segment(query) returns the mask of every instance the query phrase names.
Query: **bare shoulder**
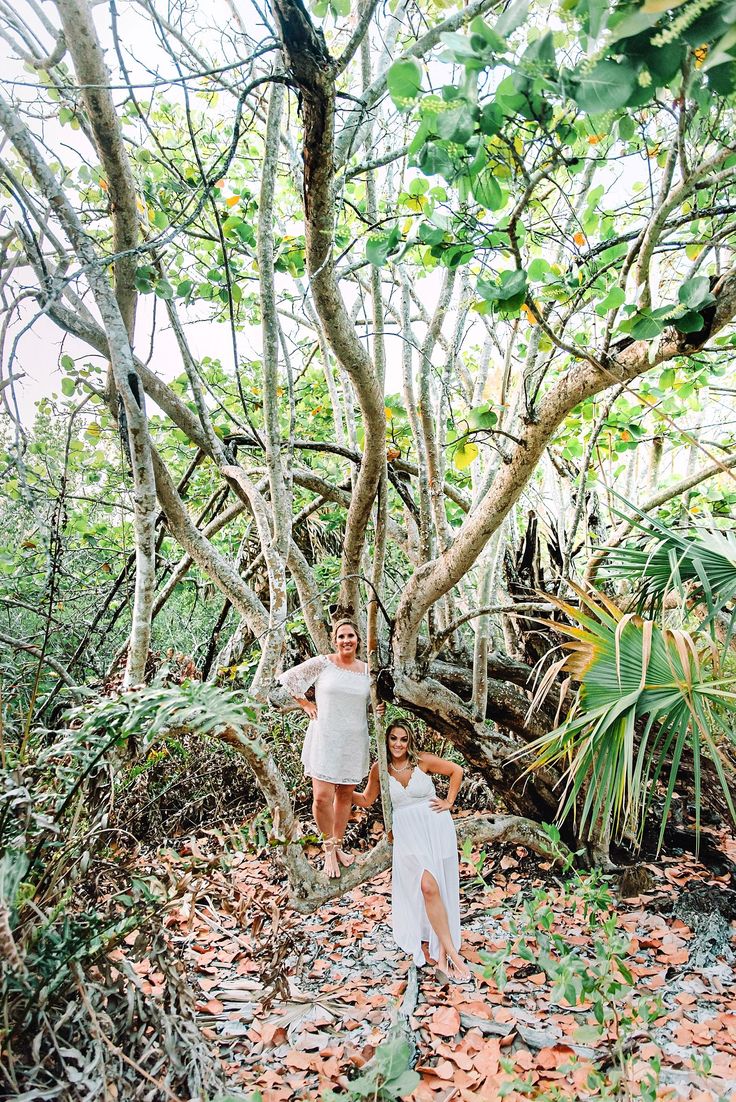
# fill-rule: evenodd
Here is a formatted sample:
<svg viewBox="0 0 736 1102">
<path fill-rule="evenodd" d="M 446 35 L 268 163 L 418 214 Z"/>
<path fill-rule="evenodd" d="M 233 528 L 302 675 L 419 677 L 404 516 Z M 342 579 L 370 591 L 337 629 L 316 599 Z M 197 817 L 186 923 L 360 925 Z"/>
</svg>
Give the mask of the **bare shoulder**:
<svg viewBox="0 0 736 1102">
<path fill-rule="evenodd" d="M 455 764 L 448 760 L 427 752 L 421 752 L 418 756 L 418 764 L 422 771 L 430 773 L 435 773 L 443 775 L 449 775 L 455 770 Z"/>
</svg>

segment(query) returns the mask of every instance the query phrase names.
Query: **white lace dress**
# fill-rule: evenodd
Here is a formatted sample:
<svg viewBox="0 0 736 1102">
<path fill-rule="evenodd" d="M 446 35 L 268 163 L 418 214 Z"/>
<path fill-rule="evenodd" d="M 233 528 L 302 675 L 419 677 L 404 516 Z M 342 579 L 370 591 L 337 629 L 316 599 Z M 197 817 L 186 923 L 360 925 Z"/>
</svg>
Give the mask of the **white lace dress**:
<svg viewBox="0 0 736 1102">
<path fill-rule="evenodd" d="M 326 656 L 316 656 L 281 674 L 277 679 L 292 696 L 301 697 L 314 685 L 318 717 L 309 723 L 301 756 L 305 774 L 310 777 L 336 784 L 360 784 L 367 774 L 369 767 L 369 739 L 367 714 L 370 686 L 367 666 L 363 672 L 340 668 Z"/>
<path fill-rule="evenodd" d="M 421 887 L 422 874 L 425 870 L 431 873 L 437 882 L 447 913 L 452 941 L 458 951 L 460 947 L 459 878 L 457 840 L 454 822 L 449 811 L 436 812 L 429 806 L 436 793 L 432 779 L 416 766 L 405 788 L 394 776 L 389 776 L 393 815 L 392 923 L 394 938 L 398 946 L 413 957 L 414 963 L 420 967 L 426 964 L 421 942 L 429 942 L 429 956 L 436 961 L 441 947 L 427 917 Z"/>
</svg>

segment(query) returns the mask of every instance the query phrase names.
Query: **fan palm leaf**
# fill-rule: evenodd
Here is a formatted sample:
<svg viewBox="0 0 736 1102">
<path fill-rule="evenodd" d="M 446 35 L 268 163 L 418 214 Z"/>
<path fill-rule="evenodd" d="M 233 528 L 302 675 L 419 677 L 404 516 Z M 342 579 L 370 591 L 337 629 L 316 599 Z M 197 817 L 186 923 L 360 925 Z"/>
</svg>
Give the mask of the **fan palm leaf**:
<svg viewBox="0 0 736 1102">
<path fill-rule="evenodd" d="M 718 613 L 730 608 L 736 597 L 736 533 L 701 529 L 685 533 L 673 531 L 656 518 L 640 512 L 633 525 L 640 531 L 636 539 L 618 547 L 608 548 L 601 573 L 612 579 L 634 581 L 638 611 L 646 610 L 651 614 L 660 611 L 668 593 L 674 590 L 683 598 L 706 606 L 710 623 Z"/>
<path fill-rule="evenodd" d="M 686 632 L 664 628 L 652 621 L 620 611 L 609 599 L 578 592 L 580 608 L 548 597 L 576 623 L 555 625 L 555 630 L 569 637 L 564 658 L 556 662 L 538 688 L 532 707 L 538 705 L 560 673 L 579 681 L 578 694 L 566 721 L 530 746 L 536 757 L 529 769 L 555 764 L 563 767 L 563 788 L 559 816 L 577 815 L 580 837 L 591 837 L 601 822 L 610 822 L 616 835 L 641 832 L 655 790 L 664 787 L 660 846 L 685 749 L 691 751 L 694 769 L 696 826 L 700 825 L 701 789 L 701 761 L 704 754 L 713 761 L 731 814 L 736 818 L 729 785 L 730 767 L 719 744 L 736 742 L 733 723 L 736 701 L 731 679 L 720 676 L 717 655 L 709 640 L 702 643 Z"/>
</svg>

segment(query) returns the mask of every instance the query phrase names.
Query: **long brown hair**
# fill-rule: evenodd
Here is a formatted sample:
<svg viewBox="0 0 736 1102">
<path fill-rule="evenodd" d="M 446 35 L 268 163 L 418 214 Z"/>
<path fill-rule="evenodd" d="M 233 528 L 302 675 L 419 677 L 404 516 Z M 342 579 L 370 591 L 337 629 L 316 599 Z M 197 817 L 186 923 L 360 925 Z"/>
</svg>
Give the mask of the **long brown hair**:
<svg viewBox="0 0 736 1102">
<path fill-rule="evenodd" d="M 407 751 L 407 755 L 410 761 L 413 765 L 417 764 L 419 752 L 416 745 L 416 738 L 415 733 L 411 725 L 407 722 L 403 720 L 394 720 L 388 726 L 385 733 L 385 741 L 388 764 L 392 761 L 389 746 L 389 737 L 392 732 L 397 729 L 402 729 L 408 734 Z"/>
</svg>

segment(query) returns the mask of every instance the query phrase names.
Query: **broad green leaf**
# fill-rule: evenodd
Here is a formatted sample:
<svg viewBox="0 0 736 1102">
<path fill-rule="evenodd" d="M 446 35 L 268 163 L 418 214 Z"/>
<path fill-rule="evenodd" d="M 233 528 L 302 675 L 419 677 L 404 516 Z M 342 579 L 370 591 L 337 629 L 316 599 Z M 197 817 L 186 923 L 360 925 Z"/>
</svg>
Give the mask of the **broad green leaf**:
<svg viewBox="0 0 736 1102">
<path fill-rule="evenodd" d="M 534 282 L 541 282 L 551 271 L 551 267 L 548 261 L 540 257 L 538 257 L 531 261 L 527 272 L 529 281 Z"/>
<path fill-rule="evenodd" d="M 684 334 L 699 332 L 704 328 L 704 319 L 700 313 L 689 309 L 685 314 L 674 320 L 674 324 L 677 330 Z"/>
<path fill-rule="evenodd" d="M 468 103 L 462 103 L 457 106 L 438 114 L 436 125 L 437 132 L 441 139 L 452 141 L 457 144 L 464 145 L 475 131 L 475 119 Z"/>
<path fill-rule="evenodd" d="M 418 228 L 418 238 L 423 244 L 432 245 L 437 245 L 442 242 L 445 236 L 445 230 L 426 222 L 421 222 Z"/>
<path fill-rule="evenodd" d="M 164 279 L 160 279 L 155 286 L 155 293 L 160 299 L 169 300 L 174 297 L 174 292 L 170 283 Z"/>
<path fill-rule="evenodd" d="M 70 397 L 74 394 L 76 387 L 76 380 L 69 377 L 64 377 L 61 382 L 61 389 L 63 396 Z"/>
<path fill-rule="evenodd" d="M 452 160 L 446 148 L 437 142 L 427 142 L 418 155 L 418 165 L 420 169 L 426 176 L 441 175 L 447 179 L 451 177 L 454 172 Z"/>
<path fill-rule="evenodd" d="M 623 115 L 618 121 L 617 126 L 619 139 L 627 141 L 634 137 L 636 130 L 636 125 L 634 119 L 629 115 Z"/>
<path fill-rule="evenodd" d="M 710 282 L 708 276 L 696 276 L 681 285 L 678 291 L 678 300 L 692 311 L 715 302 L 715 299 L 710 292 Z"/>
<path fill-rule="evenodd" d="M 489 26 L 482 17 L 478 16 L 471 21 L 469 28 L 472 33 L 481 37 L 492 50 L 498 52 L 504 52 L 506 48 L 506 44 L 497 31 Z"/>
<path fill-rule="evenodd" d="M 504 202 L 504 193 L 495 178 L 493 168 L 489 166 L 477 175 L 471 182 L 471 189 L 473 196 L 479 204 L 489 210 L 494 211 L 501 208 Z"/>
<path fill-rule="evenodd" d="M 625 301 L 625 292 L 620 288 L 614 287 L 596 307 L 596 312 L 599 316 L 603 316 L 611 310 L 620 308 Z"/>
<path fill-rule="evenodd" d="M 527 18 L 529 5 L 527 0 L 516 0 L 516 2 L 511 4 L 503 13 L 496 22 L 493 29 L 495 33 L 503 39 L 507 37 L 511 34 L 523 24 Z"/>
<path fill-rule="evenodd" d="M 622 107 L 627 104 L 637 86 L 636 73 L 627 63 L 604 60 L 597 63 L 592 70 L 581 78 L 578 88 L 573 97 L 578 106 L 584 111 L 591 114 L 600 114 Z"/>
<path fill-rule="evenodd" d="M 499 133 L 503 125 L 504 117 L 503 113 L 498 104 L 492 102 L 484 106 L 480 114 L 479 126 L 482 133 L 487 136 L 493 136 Z"/>
<path fill-rule="evenodd" d="M 400 109 L 406 109 L 412 101 L 416 99 L 421 90 L 422 70 L 418 62 L 412 58 L 394 62 L 390 67 L 387 73 L 387 85 L 389 93 L 395 105 Z"/>
</svg>

